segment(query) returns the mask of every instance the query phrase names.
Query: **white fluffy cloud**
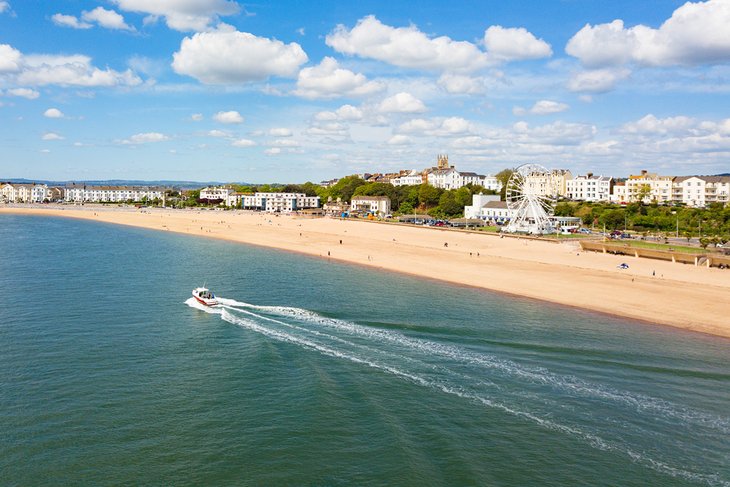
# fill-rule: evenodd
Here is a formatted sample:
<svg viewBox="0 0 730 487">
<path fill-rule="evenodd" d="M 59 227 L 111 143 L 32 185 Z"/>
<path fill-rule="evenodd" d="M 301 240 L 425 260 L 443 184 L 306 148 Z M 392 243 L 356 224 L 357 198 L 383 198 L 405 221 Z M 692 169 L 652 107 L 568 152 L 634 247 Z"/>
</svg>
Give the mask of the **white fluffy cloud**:
<svg viewBox="0 0 730 487">
<path fill-rule="evenodd" d="M 41 94 L 37 91 L 32 89 L 24 88 L 16 88 L 7 90 L 6 95 L 11 96 L 20 97 L 28 99 L 37 99 Z"/>
<path fill-rule="evenodd" d="M 132 145 L 161 142 L 166 141 L 170 139 L 170 137 L 164 134 L 157 132 L 150 132 L 146 133 L 140 133 L 133 135 L 128 139 L 122 141 L 123 144 Z"/>
<path fill-rule="evenodd" d="M 367 80 L 365 76 L 340 67 L 335 59 L 330 57 L 325 57 L 319 65 L 302 69 L 298 74 L 297 88 L 294 93 L 305 98 L 314 99 L 327 99 L 345 96 L 365 96 L 382 90 L 386 87 L 381 83 Z"/>
<path fill-rule="evenodd" d="M 351 105 L 347 104 L 340 107 L 335 112 L 329 111 L 318 112 L 315 116 L 315 120 L 320 121 L 358 121 L 362 119 L 364 115 L 362 109 Z"/>
<path fill-rule="evenodd" d="M 568 84 L 568 88 L 572 91 L 576 92 L 603 93 L 611 90 L 615 87 L 616 83 L 626 78 L 630 75 L 630 71 L 624 68 L 615 69 L 607 68 L 605 69 L 600 69 L 585 71 L 578 73 L 571 78 Z"/>
<path fill-rule="evenodd" d="M 230 133 L 226 131 L 213 129 L 207 132 L 207 135 L 211 137 L 221 138 L 230 137 Z"/>
<path fill-rule="evenodd" d="M 7 44 L 0 44 L 0 74 L 5 73 L 11 73 L 20 71 L 22 54 L 18 50 Z"/>
<path fill-rule="evenodd" d="M 48 118 L 62 118 L 65 116 L 64 115 L 59 109 L 55 108 L 49 108 L 44 112 L 44 116 Z"/>
<path fill-rule="evenodd" d="M 244 122 L 244 118 L 236 111 L 223 111 L 216 113 L 213 117 L 214 120 L 220 123 L 229 124 L 239 124 Z"/>
<path fill-rule="evenodd" d="M 412 142 L 411 138 L 405 135 L 393 135 L 387 142 L 388 145 L 408 145 L 412 143 Z"/>
<path fill-rule="evenodd" d="M 488 64 L 487 55 L 474 44 L 466 41 L 455 41 L 445 36 L 431 38 L 414 26 L 396 28 L 381 23 L 378 19 L 371 15 L 360 19 L 355 27 L 348 29 L 343 25 L 339 25 L 326 38 L 326 44 L 341 53 L 379 60 L 399 67 L 435 70 L 469 71 L 481 68 Z"/>
<path fill-rule="evenodd" d="M 531 33 L 523 28 L 505 28 L 501 26 L 491 26 L 485 32 L 484 39 L 484 43 L 487 48 L 489 56 L 498 60 L 503 61 L 523 60 L 544 58 L 552 55 L 552 51 L 550 45 L 542 39 L 538 39 Z"/>
<path fill-rule="evenodd" d="M 10 3 L 4 0 L 2 1 L 0 1 L 0 13 L 3 13 L 10 10 Z"/>
<path fill-rule="evenodd" d="M 264 150 L 264 153 L 271 156 L 278 155 L 282 152 L 281 148 L 275 147 Z"/>
<path fill-rule="evenodd" d="M 298 43 L 285 44 L 278 40 L 261 37 L 248 33 L 223 29 L 212 32 L 197 33 L 191 37 L 184 38 L 178 52 L 174 53 L 172 67 L 179 74 L 191 76 L 206 84 L 234 84 L 267 79 L 269 76 L 295 77 L 300 66 L 309 59 Z"/>
<path fill-rule="evenodd" d="M 662 119 L 657 118 L 653 114 L 649 114 L 637 121 L 625 123 L 619 130 L 619 133 L 635 135 L 661 135 L 674 134 L 672 135 L 686 134 L 693 132 L 700 128 L 696 120 L 692 118 L 684 116 L 669 117 Z"/>
<path fill-rule="evenodd" d="M 52 21 L 57 25 L 76 29 L 89 29 L 93 27 L 93 25 L 89 23 L 80 21 L 78 18 L 72 15 L 69 15 L 57 13 L 51 17 Z"/>
<path fill-rule="evenodd" d="M 409 93 L 405 92 L 402 92 L 385 99 L 379 104 L 378 111 L 382 113 L 414 113 L 425 112 L 427 109 L 423 102 Z"/>
<path fill-rule="evenodd" d="M 268 135 L 275 137 L 291 137 L 293 134 L 291 130 L 287 128 L 273 128 L 268 131 Z"/>
<path fill-rule="evenodd" d="M 238 13 L 241 9 L 237 2 L 226 0 L 112 0 L 121 10 L 146 14 L 150 16 L 147 22 L 163 16 L 169 28 L 180 31 L 202 31 L 208 29 L 210 25 L 216 22 L 220 16 L 226 16 Z"/>
<path fill-rule="evenodd" d="M 655 66 L 680 65 L 690 65 L 708 63 L 722 63 L 730 60 L 730 36 L 727 29 L 730 24 L 730 3 L 726 0 L 710 0 L 696 3 L 688 2 L 674 11 L 671 17 L 656 29 L 641 24 L 627 29 L 621 19 L 609 23 L 592 26 L 588 24 L 570 39 L 566 47 L 566 52 L 579 59 L 585 65 L 591 67 L 609 66 L 630 63 Z"/>
<path fill-rule="evenodd" d="M 203 114 L 197 113 L 191 115 L 190 120 L 196 122 L 202 121 L 204 117 L 203 118 Z"/>
<path fill-rule="evenodd" d="M 39 86 L 50 85 L 96 87 L 101 86 L 134 86 L 143 82 L 130 70 L 120 72 L 107 68 L 102 70 L 93 66 L 89 57 L 82 55 L 25 55 L 8 45 L 0 45 L 0 76 L 4 74 L 6 82 L 28 86 Z"/>
<path fill-rule="evenodd" d="M 102 27 L 114 30 L 122 30 L 133 31 L 135 29 L 126 23 L 123 16 L 113 10 L 109 10 L 102 7 L 98 7 L 90 11 L 83 12 L 82 19 L 87 22 L 94 22 Z"/>
<path fill-rule="evenodd" d="M 52 132 L 49 132 L 44 134 L 41 138 L 42 140 L 47 141 L 63 140 L 65 138 L 60 135 L 56 133 Z"/>
<path fill-rule="evenodd" d="M 400 134 L 408 134 L 422 137 L 426 136 L 447 137 L 462 136 L 473 131 L 472 124 L 467 120 L 460 117 L 448 117 L 450 118 L 417 119 L 413 119 L 400 125 L 396 128 L 396 132 Z"/>
<path fill-rule="evenodd" d="M 247 139 L 238 139 L 233 141 L 231 144 L 232 146 L 241 148 L 252 147 L 257 145 L 255 141 Z"/>
<path fill-rule="evenodd" d="M 436 83 L 447 92 L 453 94 L 482 94 L 486 92 L 486 85 L 483 78 L 469 76 L 450 73 L 443 73 Z"/>
<path fill-rule="evenodd" d="M 415 26 L 403 27 L 394 27 L 383 24 L 374 16 L 370 15 L 360 19 L 352 30 L 340 24 L 326 38 L 326 43 L 340 53 L 374 59 L 400 67 L 457 72 L 470 72 L 491 65 L 509 61 L 549 57 L 553 52 L 548 44 L 523 28 L 506 28 L 499 26 L 491 26 L 485 32 L 484 38 L 485 52 L 472 42 L 454 40 L 446 36 L 430 37 Z"/>
<path fill-rule="evenodd" d="M 563 112 L 569 108 L 569 105 L 564 103 L 547 100 L 539 100 L 529 110 L 519 107 L 515 107 L 512 112 L 516 115 L 523 115 L 528 113 L 535 115 L 545 115 Z"/>
</svg>

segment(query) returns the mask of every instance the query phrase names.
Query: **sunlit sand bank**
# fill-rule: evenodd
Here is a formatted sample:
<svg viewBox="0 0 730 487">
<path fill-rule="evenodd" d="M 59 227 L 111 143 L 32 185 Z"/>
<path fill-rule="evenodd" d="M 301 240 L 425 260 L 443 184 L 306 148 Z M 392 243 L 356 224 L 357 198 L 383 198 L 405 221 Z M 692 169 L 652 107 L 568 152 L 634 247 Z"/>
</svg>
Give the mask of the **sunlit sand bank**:
<svg viewBox="0 0 730 487">
<path fill-rule="evenodd" d="M 0 214 L 8 213 L 70 217 L 222 239 L 280 249 L 491 290 L 722 336 L 730 338 L 730 271 L 614 255 L 581 252 L 575 242 L 557 243 L 429 228 L 325 218 L 313 219 L 245 212 L 190 210 L 140 209 L 94 206 L 73 207 L 0 207 Z M 626 261 L 631 267 L 622 271 L 615 266 Z"/>
</svg>

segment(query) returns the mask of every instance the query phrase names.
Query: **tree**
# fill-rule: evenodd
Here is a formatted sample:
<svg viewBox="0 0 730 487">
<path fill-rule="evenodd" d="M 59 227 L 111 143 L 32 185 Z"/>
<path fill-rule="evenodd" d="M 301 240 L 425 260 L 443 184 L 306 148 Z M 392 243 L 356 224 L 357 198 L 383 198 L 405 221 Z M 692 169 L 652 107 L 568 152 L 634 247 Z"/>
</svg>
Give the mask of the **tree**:
<svg viewBox="0 0 730 487">
<path fill-rule="evenodd" d="M 436 206 L 439 202 L 439 199 L 443 190 L 432 186 L 427 183 L 424 183 L 419 186 L 419 191 L 418 196 L 420 205 L 428 207 Z"/>
<path fill-rule="evenodd" d="M 651 193 L 651 186 L 648 184 L 642 184 L 644 185 L 640 185 L 636 194 L 636 200 L 639 202 L 643 202 Z"/>
<path fill-rule="evenodd" d="M 463 206 L 460 206 L 456 199 L 455 195 L 456 191 L 445 191 L 440 197 L 438 206 L 441 211 L 445 215 L 449 217 L 458 216 L 463 213 Z"/>
<path fill-rule="evenodd" d="M 330 188 L 329 195 L 335 199 L 339 197 L 344 201 L 350 201 L 356 189 L 361 186 L 367 183 L 364 180 L 357 176 L 347 176 L 347 177 L 340 179 L 335 185 Z"/>
<path fill-rule="evenodd" d="M 460 206 L 462 212 L 464 207 L 472 203 L 472 193 L 469 188 L 465 187 L 461 187 L 455 191 L 454 197 L 456 204 Z"/>
<path fill-rule="evenodd" d="M 505 202 L 506 198 L 506 194 L 507 184 L 509 180 L 514 172 L 514 169 L 507 168 L 499 172 L 494 177 L 501 183 L 502 187 L 500 191 L 500 199 Z"/>
</svg>

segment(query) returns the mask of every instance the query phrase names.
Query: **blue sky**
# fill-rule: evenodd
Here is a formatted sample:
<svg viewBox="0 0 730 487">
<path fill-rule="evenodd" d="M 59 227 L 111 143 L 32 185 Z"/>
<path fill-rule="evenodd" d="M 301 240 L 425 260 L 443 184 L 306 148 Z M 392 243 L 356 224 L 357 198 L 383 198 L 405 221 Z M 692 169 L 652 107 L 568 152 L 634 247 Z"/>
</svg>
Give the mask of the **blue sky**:
<svg viewBox="0 0 730 487">
<path fill-rule="evenodd" d="M 79 180 L 104 179 L 155 179 L 290 182 L 318 181 L 355 173 L 419 169 L 434 164 L 437 154 L 446 153 L 457 168 L 487 174 L 527 162 L 584 173 L 624 176 L 645 169 L 671 175 L 730 173 L 730 0 L 709 0 L 705 2 L 564 0 L 560 1 L 338 2 L 277 1 L 251 4 L 229 0 L 0 0 L 0 178 Z"/>
</svg>

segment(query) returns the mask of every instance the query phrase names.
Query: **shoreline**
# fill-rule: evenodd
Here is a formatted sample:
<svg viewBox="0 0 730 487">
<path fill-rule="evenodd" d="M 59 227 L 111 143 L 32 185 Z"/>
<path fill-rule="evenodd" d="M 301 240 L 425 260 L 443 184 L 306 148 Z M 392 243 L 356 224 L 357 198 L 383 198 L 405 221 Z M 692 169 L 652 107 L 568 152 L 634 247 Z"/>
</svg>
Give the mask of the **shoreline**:
<svg viewBox="0 0 730 487">
<path fill-rule="evenodd" d="M 636 320 L 730 338 L 730 271 L 617 255 L 582 252 L 577 242 L 568 241 L 559 243 L 456 231 L 435 231 L 431 228 L 326 218 L 311 218 L 240 211 L 183 210 L 98 206 L 0 206 L 0 215 L 9 214 L 68 217 L 213 238 L 277 249 L 466 286 L 534 299 Z M 631 265 L 628 270 L 619 270 L 615 266 L 624 261 Z"/>
</svg>

